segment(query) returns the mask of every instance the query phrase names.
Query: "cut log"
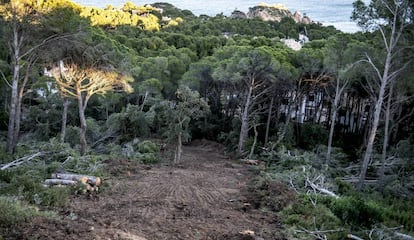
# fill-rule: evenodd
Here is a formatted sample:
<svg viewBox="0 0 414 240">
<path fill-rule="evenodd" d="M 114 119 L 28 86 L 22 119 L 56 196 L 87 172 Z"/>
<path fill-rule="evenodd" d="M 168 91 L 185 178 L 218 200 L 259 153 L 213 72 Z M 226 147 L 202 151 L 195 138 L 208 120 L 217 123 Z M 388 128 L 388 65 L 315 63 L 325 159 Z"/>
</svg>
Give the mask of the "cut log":
<svg viewBox="0 0 414 240">
<path fill-rule="evenodd" d="M 80 182 L 86 184 L 88 184 L 92 186 L 100 186 L 102 182 L 101 179 L 101 178 L 93 176 L 83 175 L 78 174 L 62 173 L 54 173 L 53 175 L 52 173 L 52 178 L 56 179 L 69 180 Z"/>
<path fill-rule="evenodd" d="M 73 180 L 57 179 L 47 179 L 46 178 L 45 183 L 47 186 L 56 185 L 75 185 L 79 182 Z"/>
</svg>

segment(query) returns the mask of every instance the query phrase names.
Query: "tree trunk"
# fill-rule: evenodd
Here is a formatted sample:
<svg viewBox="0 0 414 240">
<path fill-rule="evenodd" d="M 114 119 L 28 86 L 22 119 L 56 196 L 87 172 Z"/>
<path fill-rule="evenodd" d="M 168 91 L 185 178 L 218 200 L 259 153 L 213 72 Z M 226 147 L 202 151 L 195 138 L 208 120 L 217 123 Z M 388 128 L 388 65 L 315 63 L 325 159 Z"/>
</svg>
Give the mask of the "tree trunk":
<svg viewBox="0 0 414 240">
<path fill-rule="evenodd" d="M 386 109 L 385 112 L 385 120 L 384 133 L 384 137 L 382 149 L 381 163 L 379 185 L 380 188 L 383 189 L 385 174 L 385 166 L 387 155 L 387 151 L 389 140 L 390 132 L 389 134 L 389 129 L 391 114 L 391 108 L 393 93 L 394 84 L 391 84 L 388 96 Z"/>
<path fill-rule="evenodd" d="M 272 113 L 272 111 L 274 103 L 274 97 L 272 97 L 271 100 L 268 112 L 268 116 L 266 125 L 265 138 L 264 147 L 267 147 L 268 143 L 270 127 L 272 116 L 273 111 Z"/>
<path fill-rule="evenodd" d="M 389 81 L 389 73 L 391 65 L 391 59 L 392 57 L 391 52 L 388 52 L 385 66 L 382 78 L 380 80 L 380 87 L 378 97 L 376 101 L 374 112 L 373 121 L 371 128 L 369 132 L 366 150 L 364 155 L 363 162 L 361 167 L 361 171 L 357 188 L 359 190 L 361 190 L 363 186 L 367 171 L 369 162 L 370 162 L 373 150 L 375 139 L 379 124 L 385 92 L 387 85 Z"/>
<path fill-rule="evenodd" d="M 257 126 L 256 122 L 253 123 L 254 133 L 254 140 L 252 145 L 251 148 L 249 156 L 250 160 L 251 159 L 254 153 L 254 150 L 257 143 L 257 139 L 258 135 Z"/>
<path fill-rule="evenodd" d="M 80 152 L 81 156 L 84 156 L 86 152 L 87 143 L 86 140 L 86 131 L 87 125 L 85 115 L 85 110 L 81 92 L 79 90 L 78 99 L 79 116 L 80 120 Z"/>
<path fill-rule="evenodd" d="M 15 125 L 13 141 L 13 150 L 11 151 L 15 152 L 16 151 L 16 147 L 19 139 L 20 131 L 21 120 L 22 106 L 22 102 L 25 88 L 29 80 L 29 77 L 31 69 L 33 65 L 33 60 L 31 59 L 30 58 L 23 81 L 18 91 L 17 101 L 16 106 L 16 110 Z"/>
<path fill-rule="evenodd" d="M 147 100 L 148 94 L 149 94 L 148 91 L 146 91 L 144 96 L 142 104 L 140 109 L 141 111 L 141 113 L 144 109 L 145 104 Z"/>
<path fill-rule="evenodd" d="M 292 102 L 290 98 L 289 97 L 288 103 L 286 117 L 285 122 L 283 125 L 282 131 L 278 132 L 278 141 L 277 139 L 276 145 L 280 144 L 284 139 L 290 123 L 291 119 L 291 115 L 295 109 L 294 110 L 294 106 L 292 106 Z M 295 101 L 294 99 L 293 101 Z"/>
<path fill-rule="evenodd" d="M 14 137 L 15 135 L 16 113 L 17 106 L 18 100 L 18 84 L 20 76 L 20 67 L 19 63 L 20 57 L 20 51 L 19 34 L 17 28 L 17 23 L 13 23 L 13 34 L 12 53 L 14 50 L 13 57 L 13 73 L 11 91 L 11 97 L 9 111 L 9 116 L 8 127 L 6 147 L 6 152 L 10 153 L 14 153 L 14 147 L 15 141 Z"/>
<path fill-rule="evenodd" d="M 182 134 L 183 133 L 179 132 L 177 141 L 177 145 L 174 161 L 175 164 L 179 163 L 181 161 L 182 147 Z"/>
<path fill-rule="evenodd" d="M 63 143 L 65 142 L 66 134 L 67 116 L 68 112 L 68 108 L 70 104 L 70 101 L 65 97 L 63 97 L 63 107 L 62 118 L 61 135 L 61 143 Z"/>
<path fill-rule="evenodd" d="M 331 120 L 329 136 L 327 148 L 326 160 L 326 164 L 329 164 L 331 157 L 332 146 L 333 138 L 335 127 L 336 119 L 338 108 L 341 93 L 339 92 L 339 88 L 338 84 L 337 84 L 335 96 L 333 105 L 332 110 Z"/>
<path fill-rule="evenodd" d="M 332 147 L 333 138 L 335 126 L 337 111 L 336 106 L 334 106 L 334 110 L 332 112 L 330 128 L 328 143 L 327 148 L 326 160 L 326 164 L 328 164 L 330 163 Z"/>
<path fill-rule="evenodd" d="M 243 112 L 242 111 L 241 123 L 241 127 L 239 139 L 238 148 L 238 154 L 242 154 L 244 150 L 246 141 L 248 136 L 249 126 L 249 111 L 251 103 L 253 90 L 254 86 L 255 80 L 256 79 L 252 78 L 249 87 L 248 92 L 246 97 L 246 101 Z"/>
</svg>

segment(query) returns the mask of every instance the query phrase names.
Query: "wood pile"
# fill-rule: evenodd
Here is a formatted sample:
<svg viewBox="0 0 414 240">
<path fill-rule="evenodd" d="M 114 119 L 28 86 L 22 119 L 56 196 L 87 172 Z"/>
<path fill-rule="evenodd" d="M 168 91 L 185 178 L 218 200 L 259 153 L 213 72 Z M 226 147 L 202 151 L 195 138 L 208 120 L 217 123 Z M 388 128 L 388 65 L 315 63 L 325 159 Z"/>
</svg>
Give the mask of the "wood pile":
<svg viewBox="0 0 414 240">
<path fill-rule="evenodd" d="M 44 183 L 46 187 L 47 186 L 52 186 L 59 185 L 57 186 L 75 185 L 79 185 L 83 187 L 86 191 L 91 192 L 98 191 L 99 186 L 103 183 L 100 177 L 91 176 L 78 174 L 66 173 L 53 173 L 50 179 L 46 179 Z"/>
</svg>

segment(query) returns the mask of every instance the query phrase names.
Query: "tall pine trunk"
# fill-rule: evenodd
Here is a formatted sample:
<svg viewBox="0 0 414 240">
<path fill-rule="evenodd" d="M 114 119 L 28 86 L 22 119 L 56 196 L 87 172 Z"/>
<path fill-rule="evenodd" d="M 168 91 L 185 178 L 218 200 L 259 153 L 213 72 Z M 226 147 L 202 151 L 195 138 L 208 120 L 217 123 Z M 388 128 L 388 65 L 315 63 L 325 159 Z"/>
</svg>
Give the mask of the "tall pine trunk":
<svg viewBox="0 0 414 240">
<path fill-rule="evenodd" d="M 390 51 L 389 51 L 386 58 L 385 67 L 382 76 L 380 80 L 380 87 L 378 96 L 376 101 L 374 110 L 373 121 L 369 132 L 366 150 L 364 156 L 361 168 L 361 171 L 358 184 L 356 189 L 361 190 L 364 184 L 369 163 L 371 159 L 375 140 L 379 124 L 385 92 L 390 79 L 389 78 L 389 71 L 390 71 L 392 55 Z"/>
<path fill-rule="evenodd" d="M 249 112 L 252 99 L 253 90 L 255 82 L 255 78 L 252 78 L 250 83 L 249 86 L 248 92 L 246 97 L 246 101 L 244 107 L 241 118 L 241 127 L 239 139 L 238 148 L 238 155 L 242 155 L 244 151 L 246 140 L 247 142 L 249 127 Z"/>
<path fill-rule="evenodd" d="M 388 96 L 386 109 L 385 110 L 385 117 L 384 136 L 382 150 L 380 174 L 379 184 L 381 185 L 379 187 L 383 189 L 385 177 L 385 167 L 387 155 L 387 150 L 389 141 L 390 131 L 389 132 L 390 127 L 391 111 L 392 100 L 393 94 L 394 84 L 391 84 Z"/>
<path fill-rule="evenodd" d="M 268 112 L 268 116 L 266 125 L 265 138 L 264 147 L 267 147 L 269 138 L 269 134 L 271 122 L 272 118 L 274 101 L 274 97 L 272 97 L 271 100 Z"/>
<path fill-rule="evenodd" d="M 329 164 L 331 159 L 332 145 L 334 132 L 335 128 L 336 120 L 338 109 L 339 102 L 344 88 L 341 88 L 339 85 L 339 79 L 337 79 L 336 87 L 335 96 L 332 109 L 331 110 L 331 121 L 328 141 L 326 159 L 326 164 Z"/>
<path fill-rule="evenodd" d="M 63 97 L 63 105 L 62 118 L 61 135 L 61 143 L 65 143 L 66 133 L 67 118 L 69 105 L 70 104 L 69 100 L 65 97 Z"/>
<path fill-rule="evenodd" d="M 82 97 L 82 94 L 79 87 L 77 90 L 78 91 L 77 96 L 79 112 L 80 124 L 80 152 L 81 156 L 84 156 L 86 152 L 87 145 L 86 138 L 86 131 L 87 125 L 85 115 L 86 101 L 85 103 Z"/>
<path fill-rule="evenodd" d="M 13 24 L 13 40 L 12 44 L 13 60 L 13 75 L 11 89 L 11 97 L 9 111 L 9 116 L 8 127 L 6 147 L 6 152 L 13 153 L 15 149 L 14 147 L 16 139 L 14 139 L 15 135 L 16 113 L 18 101 L 18 84 L 20 76 L 20 38 L 17 27 L 17 23 L 15 21 Z"/>
<path fill-rule="evenodd" d="M 13 141 L 13 152 L 15 152 L 20 135 L 21 116 L 22 112 L 22 104 L 24 92 L 26 86 L 29 80 L 30 72 L 33 65 L 32 59 L 31 59 L 28 64 L 24 78 L 24 79 L 18 91 L 18 96 L 17 98 L 15 124 L 14 134 Z"/>
</svg>

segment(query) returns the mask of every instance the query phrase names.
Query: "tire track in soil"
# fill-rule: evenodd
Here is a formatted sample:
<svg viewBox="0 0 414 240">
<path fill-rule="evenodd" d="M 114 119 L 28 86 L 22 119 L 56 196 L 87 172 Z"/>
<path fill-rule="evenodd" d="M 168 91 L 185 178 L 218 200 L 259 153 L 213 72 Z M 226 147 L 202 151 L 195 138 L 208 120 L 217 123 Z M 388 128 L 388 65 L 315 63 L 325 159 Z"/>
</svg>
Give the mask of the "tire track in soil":
<svg viewBox="0 0 414 240">
<path fill-rule="evenodd" d="M 54 229 L 49 229 L 48 239 L 121 239 L 141 240 L 178 239 L 284 239 L 281 226 L 274 214 L 262 212 L 255 209 L 246 209 L 243 204 L 246 199 L 240 191 L 252 175 L 247 166 L 237 164 L 228 159 L 222 154 L 223 148 L 219 145 L 205 141 L 201 141 L 190 146 L 184 146 L 182 163 L 175 167 L 166 165 L 154 166 L 147 170 L 143 169 L 137 173 L 121 175 L 115 179 L 111 179 L 111 187 L 102 193 L 95 199 L 89 199 L 85 197 L 78 197 L 73 199 L 70 210 L 65 215 L 76 216 L 76 220 L 65 218 L 62 222 L 52 224 Z M 64 238 L 57 237 L 53 238 L 53 232 L 58 228 L 64 228 L 67 233 Z M 259 237 L 249 238 L 238 233 L 245 230 L 252 230 Z"/>
</svg>

